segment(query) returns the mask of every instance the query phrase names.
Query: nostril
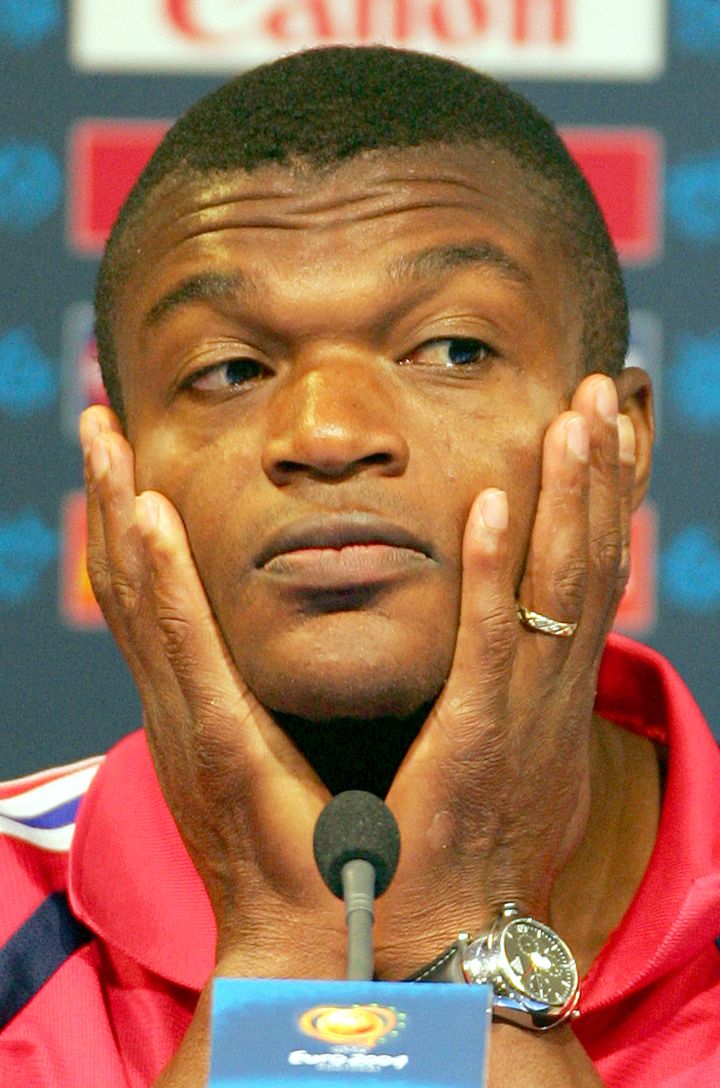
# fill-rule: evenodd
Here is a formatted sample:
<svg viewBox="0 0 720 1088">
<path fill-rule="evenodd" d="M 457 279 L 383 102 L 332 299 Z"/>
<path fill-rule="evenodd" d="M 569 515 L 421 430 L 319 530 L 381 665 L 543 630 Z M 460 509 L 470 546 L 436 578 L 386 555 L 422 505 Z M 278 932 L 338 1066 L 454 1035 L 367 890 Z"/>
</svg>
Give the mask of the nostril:
<svg viewBox="0 0 720 1088">
<path fill-rule="evenodd" d="M 299 462 L 288 460 L 280 460 L 276 462 L 277 471 L 285 475 L 289 475 L 297 472 L 302 469 L 306 469 L 306 466 Z"/>
<path fill-rule="evenodd" d="M 312 463 L 287 459 L 277 460 L 276 465 L 277 471 L 285 476 L 289 476 L 310 471 L 322 476 L 341 476 L 352 475 L 364 468 L 375 466 L 384 467 L 391 464 L 393 460 L 392 454 L 388 452 L 378 452 L 352 460 L 339 460 L 335 458 L 324 460 L 320 457 L 316 457 Z"/>
<path fill-rule="evenodd" d="M 406 441 L 401 431 L 395 427 L 373 425 L 373 420 L 339 418 L 340 409 L 333 408 L 339 419 L 329 422 L 329 410 L 324 413 L 324 422 L 307 414 L 281 421 L 277 431 L 270 436 L 263 451 L 263 466 L 268 477 L 280 483 L 287 484 L 304 476 L 335 481 L 347 479 L 364 472 L 392 475 L 402 474 L 407 463 L 409 454 Z"/>
</svg>

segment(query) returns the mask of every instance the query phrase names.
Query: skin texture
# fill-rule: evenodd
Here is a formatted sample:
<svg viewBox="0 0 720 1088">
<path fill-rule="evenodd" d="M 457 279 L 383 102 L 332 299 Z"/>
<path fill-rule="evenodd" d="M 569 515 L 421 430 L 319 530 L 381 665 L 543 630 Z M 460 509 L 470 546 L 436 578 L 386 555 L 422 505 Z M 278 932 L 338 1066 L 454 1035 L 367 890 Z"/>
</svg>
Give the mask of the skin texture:
<svg viewBox="0 0 720 1088">
<path fill-rule="evenodd" d="M 89 567 L 98 598 L 139 686 L 151 750 L 165 795 L 211 899 L 218 924 L 217 974 L 343 977 L 343 913 L 316 875 L 310 847 L 314 821 L 329 795 L 321 750 L 342 761 L 349 731 L 418 727 L 405 757 L 390 768 L 387 800 L 400 825 L 403 851 L 396 879 L 377 907 L 376 944 L 379 977 L 399 979 L 436 955 L 462 929 L 479 929 L 507 898 L 558 924 L 584 970 L 628 905 L 651 852 L 660 807 L 653 747 L 593 718 L 595 683 L 602 647 L 627 576 L 630 514 L 647 486 L 652 434 L 649 385 L 644 373 L 629 369 L 616 380 L 581 372 L 578 305 L 571 269 L 524 173 L 506 156 L 431 148 L 358 158 L 322 178 L 282 167 L 182 184 L 151 209 L 140 251 L 118 303 L 116 333 L 127 419 L 125 432 L 108 409 L 91 408 L 82 421 L 90 511 Z M 494 1028 L 492 1087 L 601 1083 L 567 1027 L 545 1036 Z M 365 539 L 350 552 L 286 551 L 265 563 L 279 532 L 349 516 L 380 518 L 414 537 L 412 546 L 375 548 Z M 157 1085 L 198 1084 L 207 1063 L 207 1000 L 204 996 L 185 1042 Z M 572 640 L 528 632 L 517 621 L 515 601 L 579 626 Z M 287 714 L 302 724 L 311 763 L 281 725 Z M 579 920 L 576 906 L 592 879 L 598 892 L 589 917 Z"/>
</svg>

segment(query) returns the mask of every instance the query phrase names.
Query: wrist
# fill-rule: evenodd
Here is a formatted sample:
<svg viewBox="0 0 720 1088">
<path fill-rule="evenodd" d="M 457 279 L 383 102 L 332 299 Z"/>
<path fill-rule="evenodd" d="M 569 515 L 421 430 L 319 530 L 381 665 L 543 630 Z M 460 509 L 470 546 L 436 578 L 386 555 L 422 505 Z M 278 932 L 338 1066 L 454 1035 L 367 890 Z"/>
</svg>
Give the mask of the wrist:
<svg viewBox="0 0 720 1088">
<path fill-rule="evenodd" d="M 496 912 L 489 906 L 475 899 L 474 903 L 457 898 L 450 893 L 444 902 L 436 901 L 422 906 L 407 899 L 402 905 L 404 910 L 396 910 L 397 902 L 387 903 L 384 896 L 378 903 L 375 930 L 375 947 L 376 977 L 388 981 L 402 981 L 424 964 L 434 960 L 440 951 L 456 940 L 459 932 L 468 929 L 473 933 L 478 932 L 492 922 Z"/>
<path fill-rule="evenodd" d="M 218 927 L 218 939 L 214 977 L 256 978 L 339 979 L 346 977 L 347 937 L 342 919 L 335 925 L 317 916 L 290 917 L 286 914 L 279 918 L 269 912 L 265 917 L 255 922 L 245 918 L 231 922 L 227 921 Z"/>
</svg>

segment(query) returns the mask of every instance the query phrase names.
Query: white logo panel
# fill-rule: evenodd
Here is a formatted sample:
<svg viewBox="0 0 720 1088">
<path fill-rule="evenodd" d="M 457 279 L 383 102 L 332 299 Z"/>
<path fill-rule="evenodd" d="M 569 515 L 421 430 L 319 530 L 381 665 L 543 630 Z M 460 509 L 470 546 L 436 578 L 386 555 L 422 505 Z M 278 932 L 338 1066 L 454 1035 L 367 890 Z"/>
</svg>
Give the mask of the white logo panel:
<svg viewBox="0 0 720 1088">
<path fill-rule="evenodd" d="M 665 0 L 395 0 L 101 0 L 71 0 L 71 60 L 84 71 L 183 72 L 235 72 L 302 48 L 336 43 L 365 44 L 378 42 L 446 55 L 505 78 L 650 79 L 660 75 L 665 65 Z"/>
</svg>

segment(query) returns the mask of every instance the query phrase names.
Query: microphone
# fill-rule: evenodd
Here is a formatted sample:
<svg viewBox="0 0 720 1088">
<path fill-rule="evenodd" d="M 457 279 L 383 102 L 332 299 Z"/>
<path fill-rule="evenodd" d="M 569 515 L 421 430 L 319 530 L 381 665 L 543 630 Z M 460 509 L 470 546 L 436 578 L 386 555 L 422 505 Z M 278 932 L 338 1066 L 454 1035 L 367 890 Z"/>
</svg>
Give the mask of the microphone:
<svg viewBox="0 0 720 1088">
<path fill-rule="evenodd" d="M 400 849 L 399 829 L 392 813 L 382 800 L 373 794 L 358 790 L 349 790 L 339 794 L 328 803 L 319 816 L 314 830 L 313 845 L 315 859 L 322 878 L 333 895 L 344 900 L 348 933 L 348 979 L 372 980 L 374 966 L 372 927 L 374 915 L 374 899 L 386 891 L 396 871 Z"/>
<path fill-rule="evenodd" d="M 374 897 L 386 891 L 394 875 L 400 852 L 400 837 L 395 819 L 384 803 L 375 795 L 355 790 L 339 794 L 323 809 L 314 828 L 313 847 L 318 868 L 331 893 L 345 902 L 349 981 L 293 979 L 216 978 L 212 985 L 210 1086 L 249 1083 L 289 1088 L 324 1079 L 329 1084 L 351 1083 L 342 1073 L 357 1073 L 356 1082 L 385 1081 L 382 1071 L 396 1070 L 395 1084 L 422 1084 L 434 1088 L 450 1085 L 483 1088 L 489 1032 L 491 992 L 489 986 L 408 986 L 403 982 L 375 981 L 372 933 Z"/>
</svg>

